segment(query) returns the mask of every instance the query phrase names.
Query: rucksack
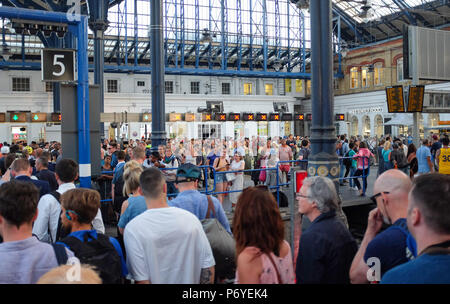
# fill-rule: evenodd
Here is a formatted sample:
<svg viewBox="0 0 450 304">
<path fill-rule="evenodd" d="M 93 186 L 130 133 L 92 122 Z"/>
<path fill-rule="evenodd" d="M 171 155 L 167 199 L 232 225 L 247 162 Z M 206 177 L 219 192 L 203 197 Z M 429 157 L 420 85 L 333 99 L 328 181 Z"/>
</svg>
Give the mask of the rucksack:
<svg viewBox="0 0 450 304">
<path fill-rule="evenodd" d="M 347 167 L 350 167 L 352 164 L 352 159 L 350 158 L 346 158 L 351 156 L 349 154 L 351 150 L 350 150 L 345 154 L 344 158 L 345 157 L 343 160 L 343 164 Z"/>
<path fill-rule="evenodd" d="M 288 199 L 286 195 L 286 194 L 281 191 L 279 191 L 279 207 L 282 208 L 288 207 L 289 203 L 288 204 Z M 273 191 L 272 194 L 274 197 L 276 201 L 278 196 L 277 194 L 277 191 Z"/>
<path fill-rule="evenodd" d="M 49 221 L 48 230 L 48 234 L 50 238 L 51 243 L 54 243 L 58 241 L 68 235 L 68 232 L 63 229 L 61 219 L 61 217 L 62 209 L 58 218 L 58 222 L 57 227 L 55 240 L 52 239 L 52 237 L 50 227 L 50 223 Z M 53 192 L 48 193 L 53 196 L 57 201 L 60 205 L 60 199 L 61 195 L 60 193 L 56 191 L 51 191 Z"/>
<path fill-rule="evenodd" d="M 97 234 L 97 239 L 92 238 L 89 241 L 89 235 L 87 232 L 84 236 L 84 241 L 81 241 L 77 238 L 73 236 L 69 236 L 63 239 L 61 242 L 67 245 L 70 250 L 74 252 L 75 256 L 79 259 L 81 264 L 87 264 L 97 268 L 94 270 L 98 271 L 103 284 L 122 284 L 122 269 L 120 257 L 113 245 L 111 243 L 108 237 L 102 234 Z"/>
<path fill-rule="evenodd" d="M 235 241 L 233 238 L 216 218 L 215 209 L 210 196 L 207 196 L 208 204 L 208 208 L 205 219 L 201 220 L 202 225 L 211 247 L 216 264 L 215 267 L 215 276 L 218 281 L 234 278 L 236 269 L 235 256 Z M 211 211 L 214 218 L 210 218 Z"/>
<path fill-rule="evenodd" d="M 67 264 L 68 258 L 67 252 L 66 251 L 65 246 L 64 246 L 60 244 L 51 244 L 54 250 L 55 256 L 57 260 L 59 266 Z"/>
</svg>

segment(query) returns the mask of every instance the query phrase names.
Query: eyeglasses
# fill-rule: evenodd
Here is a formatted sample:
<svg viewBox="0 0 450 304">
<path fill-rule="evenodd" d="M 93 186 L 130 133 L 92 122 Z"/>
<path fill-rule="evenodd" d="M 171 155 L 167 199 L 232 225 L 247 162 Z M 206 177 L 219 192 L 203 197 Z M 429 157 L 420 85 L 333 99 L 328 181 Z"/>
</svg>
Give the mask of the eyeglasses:
<svg viewBox="0 0 450 304">
<path fill-rule="evenodd" d="M 384 193 L 384 194 L 388 194 L 391 192 L 381 192 L 379 193 L 378 193 L 370 197 L 370 200 L 374 203 L 376 204 L 377 203 L 376 200 L 377 197 Z"/>
<path fill-rule="evenodd" d="M 296 196 L 296 198 L 308 198 L 308 199 L 312 197 L 308 196 L 297 193 Z"/>
</svg>

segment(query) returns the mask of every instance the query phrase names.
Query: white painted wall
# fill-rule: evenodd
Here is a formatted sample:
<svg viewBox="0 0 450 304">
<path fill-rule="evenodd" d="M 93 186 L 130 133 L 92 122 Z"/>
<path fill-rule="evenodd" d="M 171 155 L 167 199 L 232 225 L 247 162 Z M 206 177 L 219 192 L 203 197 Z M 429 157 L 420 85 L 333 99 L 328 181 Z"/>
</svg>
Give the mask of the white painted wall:
<svg viewBox="0 0 450 304">
<path fill-rule="evenodd" d="M 284 93 L 284 80 L 228 77 L 186 76 L 176 75 L 166 75 L 165 81 L 174 81 L 174 94 L 166 94 L 166 113 L 174 112 L 183 113 L 190 112 L 197 113 L 197 108 L 206 106 L 206 101 L 224 101 L 224 112 L 249 112 L 254 113 L 259 112 L 268 113 L 273 112 L 273 102 L 287 102 L 292 112 L 296 100 L 294 94 L 287 96 L 278 96 L 279 93 Z M 0 112 L 17 111 L 43 112 L 49 113 L 53 112 L 53 100 L 52 93 L 45 92 L 45 84 L 41 80 L 41 71 L 0 71 Z M 118 79 L 119 93 L 105 93 L 105 112 L 111 113 L 127 111 L 129 113 L 151 112 L 151 75 L 136 75 L 108 73 L 104 75 L 106 89 L 107 79 Z M 26 123 L 21 125 L 28 127 L 29 141 L 38 140 L 40 129 L 44 126 L 47 141 L 60 140 L 60 127 L 48 127 L 44 124 L 34 124 Z M 31 92 L 12 92 L 12 77 L 30 77 Z M 0 124 L 0 141 L 11 141 L 11 123 Z M 245 135 L 249 137 L 257 134 L 256 122 L 245 123 Z M 136 132 L 140 138 L 144 123 L 129 123 L 129 134 Z M 234 137 L 234 127 L 232 122 L 228 122 L 223 125 L 222 135 Z M 190 123 L 188 127 L 186 137 L 197 137 L 198 123 Z M 269 131 L 272 137 L 281 135 L 280 123 L 272 122 Z M 200 94 L 190 94 L 190 81 L 200 81 Z M 243 95 L 243 83 L 252 83 L 252 95 L 247 96 Z M 231 82 L 230 95 L 222 95 L 222 82 Z M 273 96 L 265 96 L 265 83 L 273 84 Z M 137 87 L 137 81 L 145 81 L 145 87 Z M 109 124 L 105 123 L 105 133 L 107 135 Z M 93 72 L 89 76 L 91 85 L 93 82 Z M 148 123 L 148 132 L 151 132 L 151 123 Z M 295 81 L 293 81 L 293 90 L 295 90 Z"/>
</svg>

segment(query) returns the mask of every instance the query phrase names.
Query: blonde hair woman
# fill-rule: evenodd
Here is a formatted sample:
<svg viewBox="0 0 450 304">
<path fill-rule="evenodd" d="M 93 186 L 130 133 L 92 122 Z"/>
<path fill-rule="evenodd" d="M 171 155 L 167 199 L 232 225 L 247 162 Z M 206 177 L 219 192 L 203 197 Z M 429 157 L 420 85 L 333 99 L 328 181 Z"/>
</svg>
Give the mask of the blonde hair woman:
<svg viewBox="0 0 450 304">
<path fill-rule="evenodd" d="M 120 219 L 118 225 L 119 231 L 123 234 L 126 225 L 135 217 L 143 212 L 147 209 L 144 198 L 141 193 L 139 179 L 143 171 L 142 165 L 135 161 L 131 161 L 125 164 L 123 177 L 124 181 L 124 185 L 123 192 L 124 196 L 128 196 L 128 199 L 124 202 L 122 206 Z"/>
<path fill-rule="evenodd" d="M 382 151 L 382 155 L 384 162 L 384 172 L 393 168 L 392 163 L 390 157 L 392 151 L 391 147 L 391 143 L 390 141 L 386 141 L 384 145 L 384 147 Z"/>
</svg>

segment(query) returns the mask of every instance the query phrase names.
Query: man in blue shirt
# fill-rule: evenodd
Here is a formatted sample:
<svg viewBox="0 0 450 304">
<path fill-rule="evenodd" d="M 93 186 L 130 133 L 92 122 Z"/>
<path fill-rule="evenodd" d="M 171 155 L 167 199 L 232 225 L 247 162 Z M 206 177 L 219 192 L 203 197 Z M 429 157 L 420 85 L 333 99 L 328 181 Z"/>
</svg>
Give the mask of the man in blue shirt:
<svg viewBox="0 0 450 304">
<path fill-rule="evenodd" d="M 32 169 L 28 160 L 24 158 L 18 158 L 12 163 L 11 168 L 11 176 L 16 180 L 32 183 L 39 189 L 40 193 L 40 197 L 41 197 L 50 192 L 50 187 L 48 182 L 35 179 L 31 179 Z"/>
<path fill-rule="evenodd" d="M 123 195 L 123 186 L 124 184 L 123 177 L 125 162 L 125 156 L 126 156 L 124 151 L 119 151 L 117 155 L 118 162 L 114 170 L 114 172 L 112 182 L 112 198 L 114 206 L 114 210 L 118 213 L 120 214 L 121 207 L 123 202 L 126 198 Z"/>
<path fill-rule="evenodd" d="M 370 281 L 380 281 L 385 272 L 396 266 L 407 262 L 413 258 L 413 252 L 408 252 L 407 239 L 409 234 L 407 230 L 406 219 L 407 213 L 408 195 L 412 184 L 409 176 L 398 170 L 392 169 L 385 172 L 379 176 L 374 185 L 374 195 L 370 198 L 378 206 L 369 213 L 367 229 L 358 251 L 354 259 L 350 271 L 350 279 L 353 284 L 364 284 Z M 368 277 L 369 265 L 372 257 L 379 260 L 380 272 Z M 391 226 L 380 233 L 383 223 Z"/>
<path fill-rule="evenodd" d="M 121 246 L 117 240 L 111 237 L 98 233 L 93 229 L 91 224 L 97 213 L 100 206 L 100 194 L 96 191 L 90 189 L 78 188 L 65 192 L 61 197 L 61 207 L 62 211 L 61 220 L 62 225 L 70 234 L 58 242 L 74 252 L 75 256 L 80 259 L 81 263 L 86 263 L 96 267 L 104 283 L 121 283 L 128 273 Z"/>
<path fill-rule="evenodd" d="M 450 210 L 449 206 L 450 198 L 450 176 L 441 174 L 434 173 L 432 174 L 420 176 L 414 179 L 413 187 L 409 195 L 409 201 L 407 217 L 407 222 L 409 230 L 417 241 L 417 247 L 418 257 L 414 260 L 399 266 L 387 272 L 381 280 L 381 284 L 450 284 Z"/>
<path fill-rule="evenodd" d="M 169 202 L 169 206 L 184 209 L 196 215 L 199 220 L 205 219 L 208 208 L 208 200 L 206 195 L 202 194 L 198 191 L 198 183 L 201 177 L 201 170 L 197 166 L 187 163 L 181 166 L 177 169 L 176 180 L 176 187 L 180 192 L 176 198 Z M 211 199 L 214 206 L 217 219 L 227 231 L 231 234 L 231 229 L 223 208 L 221 204 L 217 198 L 211 196 Z M 209 217 L 214 218 L 213 213 Z"/>
<path fill-rule="evenodd" d="M 429 143 L 428 139 L 424 139 L 421 146 L 416 152 L 416 157 L 418 161 L 418 174 L 420 175 L 434 172 L 434 167 L 432 164 L 431 157 L 431 153 L 429 147 Z"/>
</svg>

